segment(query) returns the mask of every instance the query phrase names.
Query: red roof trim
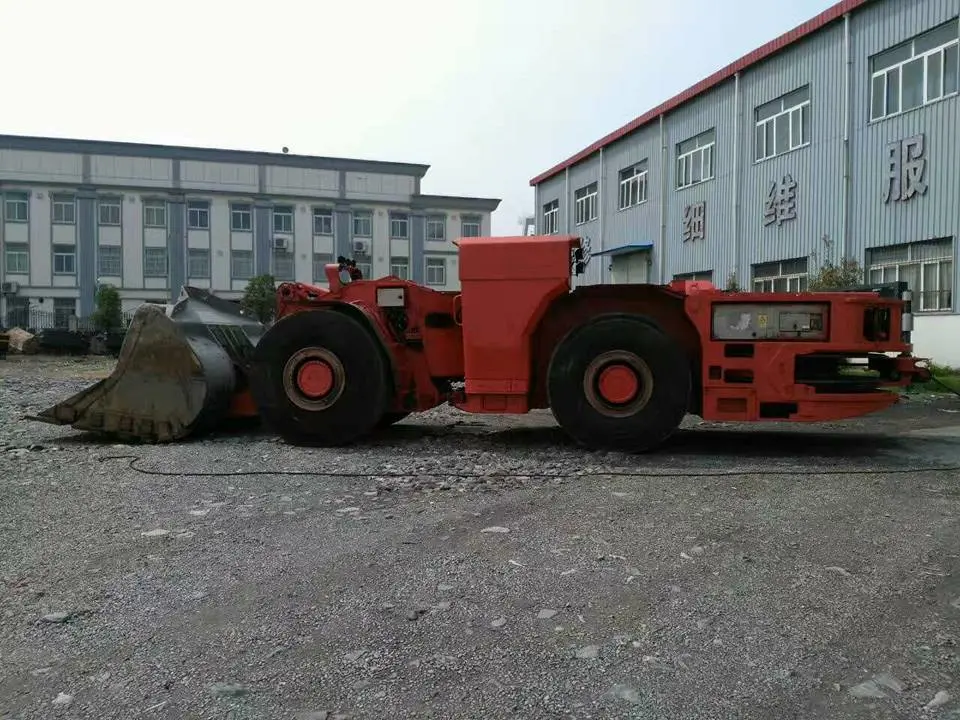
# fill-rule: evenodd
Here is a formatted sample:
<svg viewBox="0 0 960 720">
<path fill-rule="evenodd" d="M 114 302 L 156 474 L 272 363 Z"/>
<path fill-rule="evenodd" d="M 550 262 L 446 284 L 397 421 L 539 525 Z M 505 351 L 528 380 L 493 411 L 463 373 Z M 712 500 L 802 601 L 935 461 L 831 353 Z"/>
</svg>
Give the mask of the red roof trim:
<svg viewBox="0 0 960 720">
<path fill-rule="evenodd" d="M 672 98 L 597 141 L 588 147 L 531 180 L 530 185 L 535 186 L 576 164 L 616 141 L 701 94 L 715 87 L 747 68 L 771 56 L 790 45 L 821 29 L 871 0 L 841 0 L 827 10 L 741 58 Z"/>
</svg>

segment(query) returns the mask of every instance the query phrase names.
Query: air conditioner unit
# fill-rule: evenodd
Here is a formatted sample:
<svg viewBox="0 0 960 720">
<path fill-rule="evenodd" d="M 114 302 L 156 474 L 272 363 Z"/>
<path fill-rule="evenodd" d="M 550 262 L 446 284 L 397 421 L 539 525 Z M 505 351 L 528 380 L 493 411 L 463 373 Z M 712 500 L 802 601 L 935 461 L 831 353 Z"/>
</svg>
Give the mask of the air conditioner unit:
<svg viewBox="0 0 960 720">
<path fill-rule="evenodd" d="M 14 282 L 3 282 L 0 286 L 0 291 L 4 294 L 17 294 L 20 288 L 18 282 Z"/>
<path fill-rule="evenodd" d="M 367 240 L 353 240 L 353 250 L 354 254 L 363 255 L 370 255 L 370 242 Z"/>
<path fill-rule="evenodd" d="M 289 239 L 285 237 L 274 237 L 274 241 L 273 245 L 274 249 L 287 250 L 289 246 Z"/>
</svg>

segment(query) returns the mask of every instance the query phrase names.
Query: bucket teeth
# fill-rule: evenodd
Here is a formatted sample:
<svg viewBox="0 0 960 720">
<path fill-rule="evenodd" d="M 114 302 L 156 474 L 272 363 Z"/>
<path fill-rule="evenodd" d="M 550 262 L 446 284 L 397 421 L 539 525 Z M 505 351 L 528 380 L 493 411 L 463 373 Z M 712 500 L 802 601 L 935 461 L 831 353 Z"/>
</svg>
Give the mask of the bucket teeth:
<svg viewBox="0 0 960 720">
<path fill-rule="evenodd" d="M 227 414 L 235 391 L 242 381 L 247 359 L 264 331 L 262 324 L 242 315 L 234 304 L 211 295 L 203 290 L 185 287 L 178 301 L 170 307 L 145 304 L 138 308 L 128 329 L 115 367 L 111 375 L 30 419 L 103 434 L 130 441 L 167 442 L 214 429 Z"/>
</svg>

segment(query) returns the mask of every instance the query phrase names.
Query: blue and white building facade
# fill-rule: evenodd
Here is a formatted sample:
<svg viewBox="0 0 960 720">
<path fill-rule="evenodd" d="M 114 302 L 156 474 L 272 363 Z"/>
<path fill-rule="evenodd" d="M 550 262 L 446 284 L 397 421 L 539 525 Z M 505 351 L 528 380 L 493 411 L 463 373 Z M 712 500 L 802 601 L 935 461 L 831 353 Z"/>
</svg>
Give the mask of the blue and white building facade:
<svg viewBox="0 0 960 720">
<path fill-rule="evenodd" d="M 395 274 L 442 290 L 459 287 L 455 238 L 490 234 L 491 215 L 501 201 L 494 199 L 421 194 L 420 187 L 428 165 L 227 150 L 0 135 L 0 319 L 47 311 L 64 327 L 70 315 L 85 319 L 93 312 L 97 285 L 106 282 L 119 288 L 126 311 L 144 302 L 167 302 L 177 297 L 183 284 L 206 288 L 225 298 L 240 298 L 249 278 L 268 272 L 280 280 L 324 284 L 323 266 L 340 255 L 356 259 L 366 278 Z"/>
<path fill-rule="evenodd" d="M 573 233 L 589 237 L 593 251 L 587 282 L 668 282 L 675 278 L 704 278 L 723 288 L 731 284 L 764 291 L 802 290 L 823 261 L 858 260 L 870 281 L 907 280 L 915 294 L 915 352 L 960 367 L 960 315 L 955 290 L 959 282 L 960 201 L 960 0 L 843 0 L 801 26 L 744 57 L 533 179 L 539 232 Z"/>
</svg>

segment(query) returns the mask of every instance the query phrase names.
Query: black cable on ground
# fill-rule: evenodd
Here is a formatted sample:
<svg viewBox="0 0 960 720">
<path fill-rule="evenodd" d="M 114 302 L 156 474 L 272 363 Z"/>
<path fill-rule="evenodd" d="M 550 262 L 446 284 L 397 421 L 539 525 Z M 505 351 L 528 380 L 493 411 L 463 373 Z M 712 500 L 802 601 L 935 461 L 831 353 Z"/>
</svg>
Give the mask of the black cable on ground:
<svg viewBox="0 0 960 720">
<path fill-rule="evenodd" d="M 284 476 L 322 476 L 344 478 L 367 478 L 372 475 L 385 478 L 487 478 L 554 477 L 558 478 L 579 477 L 587 478 L 616 477 L 653 478 L 659 477 L 694 478 L 744 476 L 756 477 L 791 474 L 801 477 L 823 475 L 831 476 L 836 475 L 906 474 L 937 472 L 960 472 L 960 466 L 851 469 L 846 470 L 834 469 L 819 471 L 793 472 L 787 469 L 712 471 L 701 470 L 677 472 L 666 469 L 655 471 L 614 470 L 585 473 L 568 473 L 548 474 L 533 472 L 485 473 L 439 472 L 383 473 L 374 471 L 366 472 L 275 470 L 261 470 L 201 472 L 170 471 L 139 467 L 137 463 L 143 458 L 129 455 L 99 456 L 100 463 L 111 460 L 128 460 L 128 468 L 141 474 L 165 477 L 235 477 L 273 475 Z"/>
</svg>

